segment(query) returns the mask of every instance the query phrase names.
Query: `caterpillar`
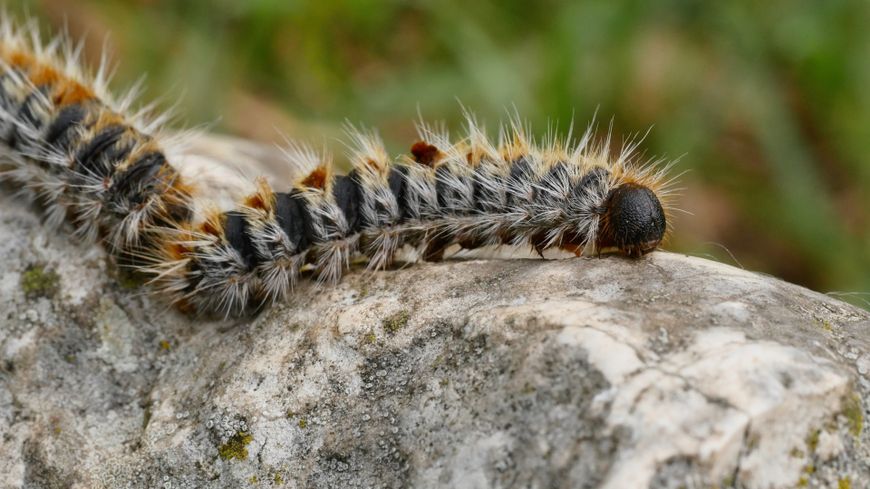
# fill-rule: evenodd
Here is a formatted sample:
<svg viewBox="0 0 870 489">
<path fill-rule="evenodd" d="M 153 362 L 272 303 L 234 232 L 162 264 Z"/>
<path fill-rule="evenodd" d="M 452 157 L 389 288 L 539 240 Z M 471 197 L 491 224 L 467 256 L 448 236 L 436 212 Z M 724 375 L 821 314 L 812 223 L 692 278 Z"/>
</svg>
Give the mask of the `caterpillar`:
<svg viewBox="0 0 870 489">
<path fill-rule="evenodd" d="M 252 191 L 219 201 L 228 194 L 201 184 L 172 154 L 177 141 L 164 132 L 165 116 L 152 117 L 152 106 L 133 112 L 136 89 L 116 100 L 109 91 L 105 57 L 93 76 L 80 67 L 81 47 L 60 36 L 44 44 L 33 22 L 18 27 L 4 14 L 0 27 L 0 176 L 45 209 L 46 225 L 56 227 L 68 222 L 75 238 L 89 242 L 100 241 L 125 265 L 149 275 L 151 291 L 183 310 L 201 314 L 246 315 L 286 298 L 307 270 L 320 282 L 336 282 L 355 257 L 366 257 L 368 271 L 389 268 L 400 249 L 416 249 L 424 261 L 440 261 L 450 245 L 471 249 L 492 245 L 529 246 L 539 253 L 554 247 L 585 255 L 615 252 L 637 258 L 657 248 L 668 233 L 675 179 L 667 176 L 672 164 L 645 160 L 637 154 L 638 141 L 626 143 L 620 152 L 611 152 L 610 136 L 594 142 L 592 124 L 579 140 L 548 135 L 538 143 L 517 115 L 501 126 L 494 142 L 472 114 L 466 112 L 466 135 L 455 141 L 444 128 L 421 122 L 417 124 L 418 139 L 407 154 L 391 157 L 376 132 L 349 128 L 350 173 L 336 175 L 330 155 L 290 141 L 283 150 L 296 180 L 277 183 L 260 178 L 248 183 Z"/>
</svg>

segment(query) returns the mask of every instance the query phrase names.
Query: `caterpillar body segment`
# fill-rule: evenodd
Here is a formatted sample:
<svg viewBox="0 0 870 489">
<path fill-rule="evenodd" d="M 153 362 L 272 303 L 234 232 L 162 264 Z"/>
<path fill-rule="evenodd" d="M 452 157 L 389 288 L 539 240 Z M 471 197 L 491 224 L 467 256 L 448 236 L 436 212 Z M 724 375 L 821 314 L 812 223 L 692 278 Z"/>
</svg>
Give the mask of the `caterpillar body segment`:
<svg viewBox="0 0 870 489">
<path fill-rule="evenodd" d="M 548 137 L 540 144 L 529 136 L 530 130 L 513 117 L 493 142 L 471 114 L 467 116 L 465 136 L 453 141 L 446 130 L 420 122 L 417 139 L 407 154 L 391 157 L 376 133 L 349 128 L 351 172 L 335 175 L 330 157 L 289 141 L 283 153 L 295 177 L 276 180 L 250 179 L 241 172 L 214 172 L 213 164 L 178 157 L 170 149 L 174 143 L 159 132 L 163 117 L 149 119 L 146 112 L 131 113 L 132 94 L 116 102 L 106 90 L 106 69 L 101 67 L 95 77 L 88 77 L 78 66 L 78 49 L 59 39 L 42 46 L 34 28 L 17 29 L 4 17 L 0 32 L 0 175 L 45 207 L 48 224 L 70 223 L 76 237 L 89 241 L 102 239 L 123 264 L 150 275 L 153 290 L 185 311 L 239 316 L 285 299 L 305 273 L 326 284 L 337 280 L 355 257 L 366 257 L 369 271 L 390 267 L 400 249 L 416 249 L 424 260 L 441 260 L 449 246 L 473 249 L 488 246 L 530 246 L 539 252 L 559 247 L 579 255 L 614 251 L 637 257 L 658 247 L 667 232 L 674 180 L 665 178 L 670 165 L 641 162 L 634 142 L 615 155 L 610 152 L 610 138 L 593 144 L 591 127 L 578 141 Z"/>
<path fill-rule="evenodd" d="M 155 139 L 141 130 L 155 127 L 144 121 L 143 114 L 123 115 L 129 109 L 127 99 L 117 104 L 103 91 L 105 70 L 101 68 L 95 78 L 87 78 L 77 66 L 79 50 L 58 39 L 42 47 L 34 27 L 18 30 L 5 17 L 0 26 L 0 144 L 2 148 L 2 177 L 13 182 L 30 198 L 44 204 L 49 225 L 58 225 L 66 219 L 72 224 L 76 236 L 89 242 L 103 235 L 112 247 L 123 253 L 136 247 L 146 229 L 165 218 L 182 219 L 188 205 L 190 189 L 180 182 Z"/>
</svg>

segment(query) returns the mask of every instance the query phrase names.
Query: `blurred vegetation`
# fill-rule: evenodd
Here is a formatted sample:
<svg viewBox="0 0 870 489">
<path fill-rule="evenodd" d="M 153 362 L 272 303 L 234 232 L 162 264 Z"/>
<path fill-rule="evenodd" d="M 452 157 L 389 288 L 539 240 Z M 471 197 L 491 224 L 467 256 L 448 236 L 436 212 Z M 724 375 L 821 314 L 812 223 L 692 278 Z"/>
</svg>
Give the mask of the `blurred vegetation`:
<svg viewBox="0 0 870 489">
<path fill-rule="evenodd" d="M 280 132 L 327 145 L 340 155 L 340 125 L 346 120 L 378 127 L 393 151 L 403 151 L 412 141 L 416 111 L 460 129 L 460 99 L 494 127 L 512 104 L 543 133 L 550 120 L 585 125 L 596 109 L 604 121 L 612 116 L 620 138 L 654 127 L 644 145 L 650 155 L 683 156 L 675 171 L 687 170 L 680 207 L 693 213 L 679 216 L 669 249 L 738 263 L 822 291 L 854 291 L 844 299 L 867 306 L 870 296 L 870 186 L 870 116 L 870 3 L 860 0 L 730 2 L 618 0 L 578 1 L 496 1 L 254 0 L 26 0 L 23 8 L 56 30 L 65 24 L 76 39 L 86 35 L 88 59 L 96 61 L 105 38 L 118 68 L 116 87 L 126 87 L 147 72 L 146 98 L 177 102 L 184 126 L 210 124 L 216 130 L 265 141 L 280 141 Z"/>
</svg>

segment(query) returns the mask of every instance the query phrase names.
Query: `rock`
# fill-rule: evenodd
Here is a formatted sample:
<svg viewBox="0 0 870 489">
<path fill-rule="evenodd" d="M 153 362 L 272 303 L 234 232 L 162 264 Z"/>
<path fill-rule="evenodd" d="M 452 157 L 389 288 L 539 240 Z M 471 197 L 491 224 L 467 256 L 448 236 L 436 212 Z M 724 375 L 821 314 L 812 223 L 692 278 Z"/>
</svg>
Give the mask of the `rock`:
<svg viewBox="0 0 870 489">
<path fill-rule="evenodd" d="M 301 285 L 292 299 L 249 321 L 206 321 L 182 317 L 120 279 L 100 249 L 72 244 L 65 234 L 44 230 L 34 210 L 5 200 L 0 209 L 0 488 L 468 487 L 693 488 L 867 487 L 870 475 L 870 438 L 865 422 L 870 404 L 870 314 L 839 301 L 769 277 L 696 258 L 658 251 L 638 261 L 619 258 L 548 260 L 452 260 L 369 274 L 356 269 L 335 286 Z"/>
</svg>

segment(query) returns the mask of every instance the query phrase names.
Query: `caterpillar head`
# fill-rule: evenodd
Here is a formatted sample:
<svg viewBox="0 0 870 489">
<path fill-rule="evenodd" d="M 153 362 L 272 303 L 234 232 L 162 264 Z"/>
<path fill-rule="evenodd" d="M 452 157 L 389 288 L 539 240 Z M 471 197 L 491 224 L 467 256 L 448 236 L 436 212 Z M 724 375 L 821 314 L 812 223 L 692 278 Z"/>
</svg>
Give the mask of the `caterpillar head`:
<svg viewBox="0 0 870 489">
<path fill-rule="evenodd" d="M 663 239 L 666 231 L 666 217 L 664 208 L 655 193 L 648 187 L 634 183 L 626 183 L 616 187 L 610 191 L 606 198 L 598 229 L 596 248 L 602 250 L 615 248 L 620 252 L 633 257 L 639 257 L 657 248 Z"/>
</svg>

